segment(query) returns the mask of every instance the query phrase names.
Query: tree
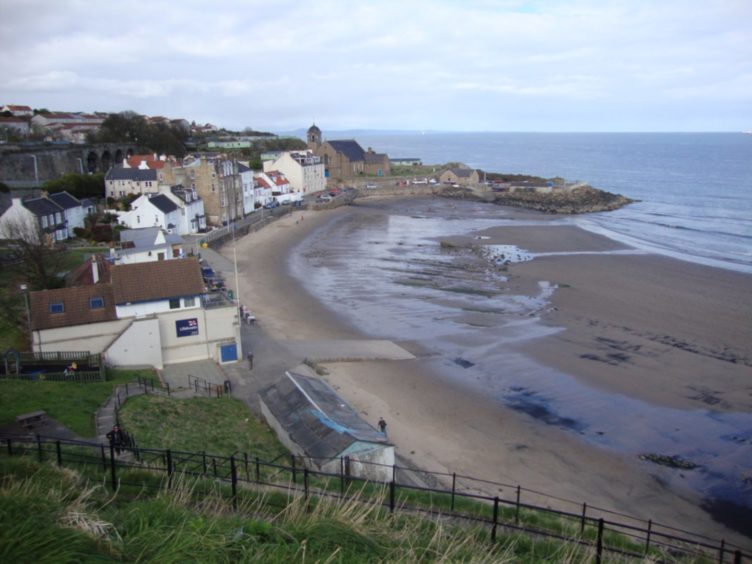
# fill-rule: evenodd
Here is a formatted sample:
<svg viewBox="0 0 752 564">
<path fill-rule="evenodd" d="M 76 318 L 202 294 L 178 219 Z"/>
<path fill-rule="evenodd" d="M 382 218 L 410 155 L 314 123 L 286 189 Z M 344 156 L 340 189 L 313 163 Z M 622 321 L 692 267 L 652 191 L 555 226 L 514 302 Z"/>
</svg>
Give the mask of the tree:
<svg viewBox="0 0 752 564">
<path fill-rule="evenodd" d="M 36 290 L 55 288 L 62 286 L 62 281 L 57 274 L 63 270 L 65 254 L 63 250 L 55 247 L 49 240 L 49 236 L 41 227 L 36 219 L 31 216 L 21 215 L 16 216 L 4 222 L 0 227 L 0 237 L 13 241 L 23 261 L 18 268 L 24 273 L 31 289 Z"/>
<path fill-rule="evenodd" d="M 102 198 L 105 194 L 104 174 L 83 174 L 71 173 L 56 179 L 48 181 L 44 183 L 44 189 L 52 193 L 66 191 L 70 194 L 79 199 L 92 197 L 97 198 Z"/>
</svg>

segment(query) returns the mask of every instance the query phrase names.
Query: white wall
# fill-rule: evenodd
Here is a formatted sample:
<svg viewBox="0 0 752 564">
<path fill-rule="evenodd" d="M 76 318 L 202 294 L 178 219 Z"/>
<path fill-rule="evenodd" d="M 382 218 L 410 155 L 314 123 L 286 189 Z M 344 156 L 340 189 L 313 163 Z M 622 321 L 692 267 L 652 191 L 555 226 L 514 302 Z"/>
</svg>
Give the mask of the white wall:
<svg viewBox="0 0 752 564">
<path fill-rule="evenodd" d="M 155 317 L 147 318 L 130 320 L 131 324 L 119 336 L 106 351 L 106 363 L 115 366 L 151 365 L 159 369 L 163 368 L 159 320 Z"/>
<path fill-rule="evenodd" d="M 132 320 L 128 319 L 121 319 L 113 321 L 68 327 L 34 331 L 33 346 L 34 352 L 68 351 L 89 351 L 93 353 L 103 353 L 106 349 L 118 336 L 122 331 L 130 325 Z"/>
</svg>

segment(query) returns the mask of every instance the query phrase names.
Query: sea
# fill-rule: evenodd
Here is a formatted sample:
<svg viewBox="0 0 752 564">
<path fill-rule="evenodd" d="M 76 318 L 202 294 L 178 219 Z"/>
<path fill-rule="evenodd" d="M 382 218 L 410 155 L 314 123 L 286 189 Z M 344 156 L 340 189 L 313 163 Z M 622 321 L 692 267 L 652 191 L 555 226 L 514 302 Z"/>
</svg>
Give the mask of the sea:
<svg viewBox="0 0 752 564">
<path fill-rule="evenodd" d="M 359 216 L 343 214 L 302 241 L 290 256 L 290 270 L 316 298 L 373 338 L 418 342 L 432 353 L 426 364 L 432 373 L 537 420 L 541 424 L 559 427 L 596 447 L 636 457 L 648 452 L 678 456 L 700 466 L 680 480 L 708 500 L 742 506 L 746 521 L 752 524 L 752 413 L 730 413 L 704 409 L 673 409 L 591 387 L 571 375 L 540 364 L 520 353 L 514 345 L 561 330 L 539 322 L 555 289 L 542 280 L 536 295 L 510 295 L 504 274 L 479 267 L 473 258 L 444 249 L 439 240 L 455 235 L 467 235 L 498 225 L 536 224 L 536 220 L 509 219 L 501 207 L 476 202 L 434 199 L 377 202 Z M 361 134 L 354 136 L 362 146 L 397 157 L 420 158 L 424 164 L 457 161 L 489 172 L 520 173 L 585 182 L 595 186 L 639 201 L 614 212 L 563 217 L 554 221 L 590 229 L 629 244 L 637 252 L 654 252 L 737 271 L 752 272 L 752 135 L 719 133 L 429 133 Z M 501 250 L 516 260 L 536 260 L 522 248 Z"/>
<path fill-rule="evenodd" d="M 577 221 L 583 227 L 640 248 L 684 259 L 746 272 L 752 272 L 752 135 L 733 133 L 404 133 L 375 134 L 366 132 L 354 136 L 361 146 L 388 153 L 390 157 L 419 157 L 424 164 L 458 162 L 489 172 L 528 174 L 547 178 L 562 177 L 570 181 L 583 181 L 603 190 L 624 195 L 639 202 L 607 215 L 584 216 Z"/>
</svg>

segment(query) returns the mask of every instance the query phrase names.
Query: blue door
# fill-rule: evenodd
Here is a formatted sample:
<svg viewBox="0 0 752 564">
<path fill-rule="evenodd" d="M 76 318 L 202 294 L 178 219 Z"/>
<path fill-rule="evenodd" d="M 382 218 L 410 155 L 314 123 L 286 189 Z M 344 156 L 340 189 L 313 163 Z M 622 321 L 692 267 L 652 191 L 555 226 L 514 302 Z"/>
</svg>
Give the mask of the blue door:
<svg viewBox="0 0 752 564">
<path fill-rule="evenodd" d="M 235 343 L 231 343 L 233 344 L 220 345 L 220 353 L 221 363 L 225 363 L 230 362 L 237 361 L 237 347 Z"/>
</svg>

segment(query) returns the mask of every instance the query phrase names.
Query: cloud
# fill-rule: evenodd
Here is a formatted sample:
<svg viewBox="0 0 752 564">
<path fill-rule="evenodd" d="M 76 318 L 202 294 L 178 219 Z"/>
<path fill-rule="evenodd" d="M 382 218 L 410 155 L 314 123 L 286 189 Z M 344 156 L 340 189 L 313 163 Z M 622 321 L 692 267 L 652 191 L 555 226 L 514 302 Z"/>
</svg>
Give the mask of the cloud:
<svg viewBox="0 0 752 564">
<path fill-rule="evenodd" d="M 534 112 L 545 101 L 547 119 L 570 124 L 568 116 L 577 114 L 584 129 L 608 130 L 608 108 L 631 108 L 634 99 L 654 116 L 678 97 L 695 104 L 709 126 L 720 122 L 712 108 L 727 99 L 752 103 L 749 79 L 752 69 L 752 3 L 742 0 L 723 0 L 701 4 L 688 0 L 616 0 L 504 1 L 398 0 L 249 2 L 220 0 L 211 4 L 190 0 L 176 4 L 162 0 L 133 0 L 128 6 L 98 1 L 50 3 L 39 0 L 5 0 L 0 28 L 0 90 L 5 103 L 24 103 L 64 110 L 63 103 L 78 99 L 99 110 L 114 102 L 147 114 L 182 110 L 190 120 L 210 115 L 230 127 L 252 123 L 274 128 L 305 115 L 327 116 L 327 127 L 435 128 L 437 116 L 452 116 L 442 122 L 460 129 L 484 122 L 488 129 L 507 125 L 498 108 L 530 118 L 530 129 L 539 129 Z M 671 129 L 681 124 L 667 114 L 660 128 Z"/>
</svg>

